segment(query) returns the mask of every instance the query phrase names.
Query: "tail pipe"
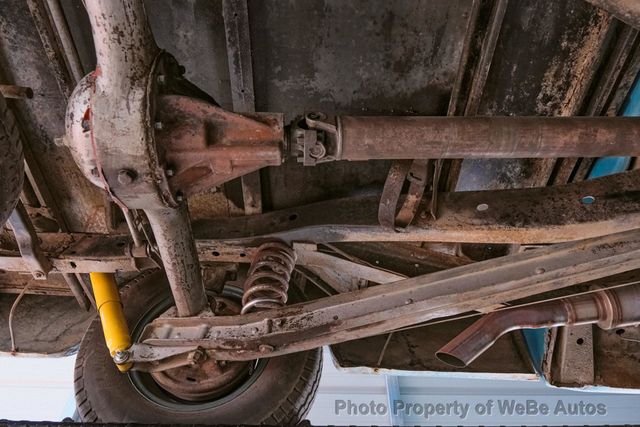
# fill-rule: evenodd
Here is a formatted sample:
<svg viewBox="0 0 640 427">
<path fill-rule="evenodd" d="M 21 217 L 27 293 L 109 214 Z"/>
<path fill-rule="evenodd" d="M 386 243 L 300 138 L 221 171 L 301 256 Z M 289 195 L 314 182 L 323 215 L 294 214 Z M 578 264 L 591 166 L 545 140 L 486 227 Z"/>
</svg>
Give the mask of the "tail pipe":
<svg viewBox="0 0 640 427">
<path fill-rule="evenodd" d="M 483 317 L 465 330 L 436 352 L 436 357 L 443 362 L 456 367 L 466 367 L 497 341 L 502 336 L 512 330 L 546 328 L 569 325 L 597 324 L 602 330 L 640 324 L 640 285 L 604 290 L 580 296 L 561 299 L 524 307 L 493 312 Z"/>
<path fill-rule="evenodd" d="M 114 275 L 113 273 L 90 273 L 90 276 L 96 302 L 96 306 L 99 313 L 107 347 L 111 355 L 119 370 L 123 372 L 131 368 L 131 364 L 128 360 L 130 355 L 129 350 L 132 343 Z"/>
</svg>

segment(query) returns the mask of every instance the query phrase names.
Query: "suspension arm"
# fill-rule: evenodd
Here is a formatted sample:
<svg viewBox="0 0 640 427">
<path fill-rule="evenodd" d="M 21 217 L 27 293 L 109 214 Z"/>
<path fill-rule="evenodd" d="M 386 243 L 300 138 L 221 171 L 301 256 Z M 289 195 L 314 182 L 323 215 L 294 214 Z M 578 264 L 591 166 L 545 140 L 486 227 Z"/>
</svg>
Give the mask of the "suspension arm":
<svg viewBox="0 0 640 427">
<path fill-rule="evenodd" d="M 640 230 L 626 232 L 556 245 L 463 266 L 439 272 L 278 309 L 240 316 L 207 318 L 160 318 L 147 325 L 138 343 L 133 345 L 133 359 L 143 370 L 145 363 L 182 353 L 201 347 L 208 350 L 213 357 L 224 360 L 249 360 L 261 357 L 280 355 L 375 335 L 430 320 L 479 309 L 559 289 L 640 268 Z"/>
</svg>

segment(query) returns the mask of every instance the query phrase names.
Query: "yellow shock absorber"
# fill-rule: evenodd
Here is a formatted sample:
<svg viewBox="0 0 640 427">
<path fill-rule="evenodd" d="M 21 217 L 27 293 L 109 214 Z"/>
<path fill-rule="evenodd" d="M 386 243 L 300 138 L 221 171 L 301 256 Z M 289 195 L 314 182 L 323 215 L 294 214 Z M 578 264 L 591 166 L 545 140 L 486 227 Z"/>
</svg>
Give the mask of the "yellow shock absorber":
<svg viewBox="0 0 640 427">
<path fill-rule="evenodd" d="M 131 345 L 131 339 L 126 321 L 115 278 L 113 273 L 97 273 L 91 272 L 90 276 L 95 298 L 96 304 L 101 320 L 104 335 L 107 347 L 119 370 L 124 372 L 131 368 L 132 363 L 126 363 Z"/>
</svg>

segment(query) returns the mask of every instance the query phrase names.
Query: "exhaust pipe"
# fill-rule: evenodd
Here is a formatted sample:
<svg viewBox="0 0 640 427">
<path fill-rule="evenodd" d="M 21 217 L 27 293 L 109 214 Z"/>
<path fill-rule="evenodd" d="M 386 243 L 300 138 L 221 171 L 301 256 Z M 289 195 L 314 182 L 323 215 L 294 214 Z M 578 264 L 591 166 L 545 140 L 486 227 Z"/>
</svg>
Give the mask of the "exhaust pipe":
<svg viewBox="0 0 640 427">
<path fill-rule="evenodd" d="M 441 361 L 452 366 L 461 368 L 467 366 L 495 343 L 502 336 L 512 330 L 546 328 L 569 325 L 597 324 L 603 330 L 640 324 L 640 286 L 636 285 L 612 289 L 606 289 L 590 294 L 556 300 L 520 308 L 497 311 L 484 316 L 465 330 L 436 352 L 436 357 Z"/>
</svg>

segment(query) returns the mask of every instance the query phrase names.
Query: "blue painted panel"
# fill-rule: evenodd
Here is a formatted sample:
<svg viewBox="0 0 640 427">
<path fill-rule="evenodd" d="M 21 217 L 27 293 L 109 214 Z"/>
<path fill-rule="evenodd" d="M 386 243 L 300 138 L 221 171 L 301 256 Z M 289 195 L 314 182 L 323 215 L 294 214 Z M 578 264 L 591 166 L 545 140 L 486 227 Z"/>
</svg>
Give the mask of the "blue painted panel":
<svg viewBox="0 0 640 427">
<path fill-rule="evenodd" d="M 631 157 L 604 157 L 596 160 L 589 174 L 588 179 L 593 179 L 626 171 L 629 167 L 631 163 Z"/>
</svg>

